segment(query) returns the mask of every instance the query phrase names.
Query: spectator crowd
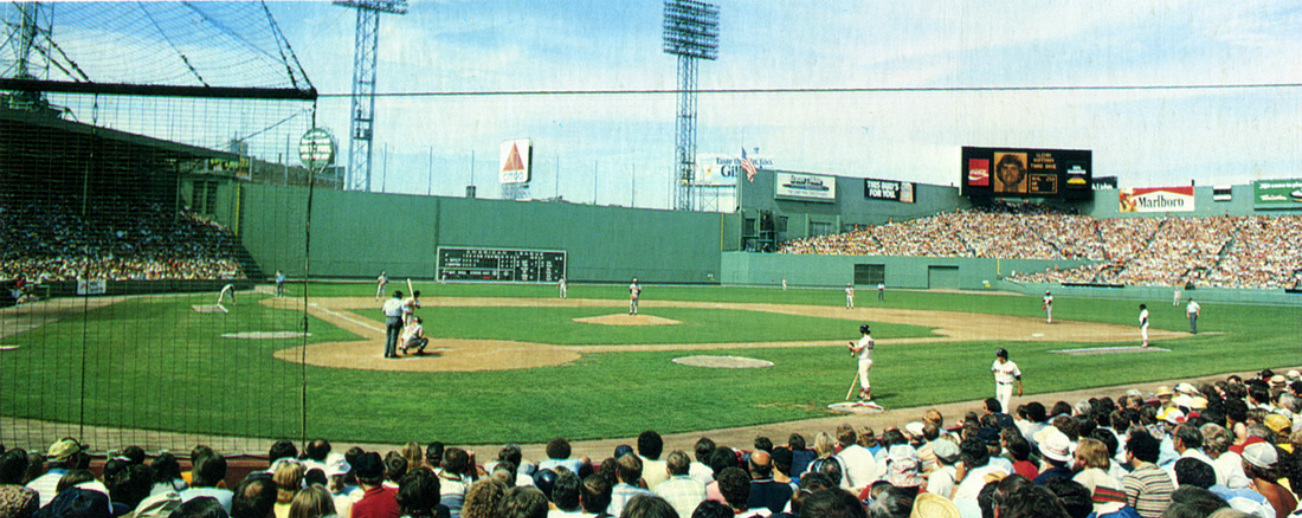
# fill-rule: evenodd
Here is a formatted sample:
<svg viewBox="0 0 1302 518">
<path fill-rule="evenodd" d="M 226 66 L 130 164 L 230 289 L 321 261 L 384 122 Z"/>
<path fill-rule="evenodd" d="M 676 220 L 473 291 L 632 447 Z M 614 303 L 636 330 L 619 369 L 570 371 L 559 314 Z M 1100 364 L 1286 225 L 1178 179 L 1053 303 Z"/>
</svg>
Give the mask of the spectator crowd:
<svg viewBox="0 0 1302 518">
<path fill-rule="evenodd" d="M 995 205 L 858 229 L 851 232 L 793 240 L 780 245 L 779 254 L 866 255 L 913 257 L 960 257 L 1091 261 L 1086 265 L 1069 269 L 1053 269 L 1043 272 L 1016 272 L 1010 279 L 1025 282 L 1056 283 L 1065 282 L 1184 287 L 1187 283 L 1199 287 L 1278 289 L 1302 285 L 1302 216 L 1220 216 L 1197 218 L 1130 218 L 1100 219 L 1053 210 L 1041 205 L 1010 206 Z"/>
<path fill-rule="evenodd" d="M 95 199 L 82 208 L 47 200 L 25 200 L 11 197 L 0 202 L 0 280 L 25 280 L 28 284 L 48 281 L 97 280 L 200 280 L 245 278 L 242 269 L 236 259 L 236 238 L 223 226 L 187 211 L 177 211 L 168 204 L 147 198 L 115 195 Z"/>
<path fill-rule="evenodd" d="M 598 462 L 575 454 L 566 438 L 555 438 L 546 445 L 545 459 L 525 459 L 519 446 L 507 445 L 490 461 L 479 463 L 471 451 L 433 441 L 424 447 L 414 442 L 384 454 L 353 447 L 340 454 L 325 440 L 310 441 L 300 452 L 294 442 L 278 441 L 271 446 L 265 466 L 227 488 L 228 461 L 210 448 L 198 445 L 190 454 L 189 472 L 167 451 L 150 458 L 135 445 L 109 454 L 99 476 L 88 469 L 91 459 L 77 439 L 63 438 L 41 453 L 0 449 L 0 517 L 318 518 L 336 516 L 346 518 L 549 518 L 614 516 L 632 518 L 839 517 L 1096 518 L 1302 517 L 1294 487 L 1302 487 L 1302 381 L 1295 370 L 1284 375 L 1266 371 L 1247 381 L 1235 376 L 1211 383 L 1183 382 L 1145 395 L 1133 389 L 1118 398 L 1102 397 L 1050 404 L 1028 400 L 1009 413 L 992 397 L 950 424 L 937 409 L 927 409 L 918 419 L 881 430 L 847 424 L 814 433 L 811 445 L 801 433 L 792 433 L 782 445 L 760 435 L 749 447 L 733 449 L 702 436 L 689 451 L 668 451 L 659 433 L 647 431 Z"/>
</svg>

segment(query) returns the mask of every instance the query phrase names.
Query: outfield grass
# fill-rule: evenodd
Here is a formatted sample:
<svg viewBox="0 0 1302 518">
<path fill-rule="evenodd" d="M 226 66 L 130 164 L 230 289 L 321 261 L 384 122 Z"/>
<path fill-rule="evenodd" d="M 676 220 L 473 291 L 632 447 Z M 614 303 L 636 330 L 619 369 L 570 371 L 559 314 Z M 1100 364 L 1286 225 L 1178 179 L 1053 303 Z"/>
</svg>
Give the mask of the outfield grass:
<svg viewBox="0 0 1302 518">
<path fill-rule="evenodd" d="M 127 427 L 263 437 L 298 437 L 305 390 L 307 436 L 343 441 L 392 442 L 441 440 L 450 443 L 544 442 L 557 434 L 576 439 L 632 436 L 647 428 L 667 433 L 806 419 L 828 415 L 826 405 L 843 397 L 856 365 L 842 347 L 738 349 L 725 352 L 774 362 L 766 369 L 703 369 L 671 363 L 686 351 L 589 353 L 573 363 L 536 369 L 466 373 L 396 373 L 303 366 L 273 358 L 272 351 L 309 343 L 355 340 L 355 336 L 314 318 L 305 319 L 312 337 L 276 340 L 236 340 L 220 337 L 230 332 L 301 330 L 303 313 L 271 309 L 243 298 L 227 315 L 194 313 L 190 304 L 211 304 L 211 294 L 129 300 L 3 339 L 19 349 L 0 352 L 0 408 L 4 415 Z M 1199 336 L 1156 343 L 1173 352 L 1129 355 L 1065 356 L 1046 351 L 1099 344 L 955 342 L 878 346 L 873 373 L 874 395 L 883 406 L 898 408 L 976 399 L 991 393 L 989 367 L 994 347 L 1007 346 L 1023 370 L 1027 395 L 1296 365 L 1302 313 L 1297 307 L 1204 304 Z M 611 308 L 427 308 L 441 323 L 430 326 L 435 336 L 514 340 L 571 345 L 857 339 L 857 321 L 729 310 L 644 309 L 644 313 L 684 321 L 682 326 L 614 327 L 573 324 L 571 317 L 611 314 Z M 652 286 L 645 291 L 646 300 L 704 301 L 800 304 L 838 307 L 844 302 L 838 290 Z M 1038 297 L 892 291 L 883 306 L 1022 316 L 1041 317 Z M 1135 325 L 1138 302 L 1055 296 L 1055 318 Z M 554 286 L 424 284 L 424 297 L 555 297 Z M 1158 301 L 1149 304 L 1155 329 L 1187 330 L 1182 308 Z M 311 285 L 310 297 L 373 296 L 374 284 Z M 625 299 L 623 286 L 570 286 L 570 298 Z M 918 336 L 926 329 L 873 323 L 879 338 Z M 865 289 L 860 306 L 876 307 L 875 294 Z"/>
</svg>

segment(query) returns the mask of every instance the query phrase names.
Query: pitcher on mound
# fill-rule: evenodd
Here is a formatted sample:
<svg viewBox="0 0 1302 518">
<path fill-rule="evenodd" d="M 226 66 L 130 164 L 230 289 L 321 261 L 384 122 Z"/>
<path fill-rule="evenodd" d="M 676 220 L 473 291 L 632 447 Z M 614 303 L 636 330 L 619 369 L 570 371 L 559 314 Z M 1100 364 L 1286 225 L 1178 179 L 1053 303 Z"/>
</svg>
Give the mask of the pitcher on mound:
<svg viewBox="0 0 1302 518">
<path fill-rule="evenodd" d="M 858 356 L 858 377 L 861 387 L 860 396 L 860 400 L 864 402 L 871 402 L 871 388 L 869 378 L 869 373 L 873 363 L 871 356 L 875 343 L 870 334 L 871 330 L 869 324 L 864 324 L 860 326 L 861 338 L 856 342 L 851 341 L 847 346 L 851 353 Z"/>
</svg>

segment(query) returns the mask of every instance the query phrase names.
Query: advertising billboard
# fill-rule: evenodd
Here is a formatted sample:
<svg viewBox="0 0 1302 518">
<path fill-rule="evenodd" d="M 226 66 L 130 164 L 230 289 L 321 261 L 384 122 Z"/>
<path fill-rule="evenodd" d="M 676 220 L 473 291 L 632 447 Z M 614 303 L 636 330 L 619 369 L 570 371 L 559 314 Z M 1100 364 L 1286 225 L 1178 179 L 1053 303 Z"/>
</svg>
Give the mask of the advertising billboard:
<svg viewBox="0 0 1302 518">
<path fill-rule="evenodd" d="M 1081 200 L 1093 199 L 1092 178 L 1092 150 L 1078 150 L 962 147 L 961 163 L 962 178 L 961 195 L 969 197 L 1046 198 Z"/>
<path fill-rule="evenodd" d="M 1178 187 L 1134 188 L 1121 190 L 1119 196 L 1119 211 L 1123 213 L 1154 213 L 1177 212 L 1191 212 L 1195 210 L 1194 186 L 1189 186 Z"/>
<path fill-rule="evenodd" d="M 499 164 L 499 180 L 501 184 L 519 184 L 528 183 L 531 178 L 531 140 L 527 139 L 507 140 L 500 145 Z"/>
<path fill-rule="evenodd" d="M 1302 179 L 1286 179 L 1284 180 L 1269 180 L 1253 181 L 1253 195 L 1254 209 L 1271 209 L 1302 210 Z"/>
<path fill-rule="evenodd" d="M 904 182 L 888 180 L 872 179 L 864 179 L 864 197 L 868 199 L 875 199 L 897 201 L 903 203 L 914 203 L 914 198 L 915 184 L 911 182 Z"/>
<path fill-rule="evenodd" d="M 836 202 L 836 177 L 830 176 L 799 173 L 775 172 L 775 199 L 782 199 L 821 202 Z"/>
<path fill-rule="evenodd" d="M 696 157 L 694 184 L 700 186 L 732 186 L 737 185 L 737 178 L 746 178 L 746 173 L 743 169 L 742 156 L 712 153 L 698 153 Z M 748 155 L 749 160 L 759 169 L 771 169 L 775 166 L 772 158 L 754 155 Z"/>
</svg>

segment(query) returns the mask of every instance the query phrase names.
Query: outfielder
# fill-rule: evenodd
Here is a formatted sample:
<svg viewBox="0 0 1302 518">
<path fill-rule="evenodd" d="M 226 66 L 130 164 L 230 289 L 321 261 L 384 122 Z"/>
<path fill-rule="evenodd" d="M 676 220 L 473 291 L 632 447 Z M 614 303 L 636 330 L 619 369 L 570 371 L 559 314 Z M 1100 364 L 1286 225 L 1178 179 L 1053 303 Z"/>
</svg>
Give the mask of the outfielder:
<svg viewBox="0 0 1302 518">
<path fill-rule="evenodd" d="M 629 287 L 630 300 L 629 307 L 629 315 L 637 315 L 638 313 L 639 300 L 642 289 L 638 283 L 638 279 L 633 277 L 632 283 Z"/>
<path fill-rule="evenodd" d="M 1186 310 L 1187 317 L 1190 325 L 1191 334 L 1197 334 L 1197 320 L 1200 315 L 1200 305 L 1195 302 L 1193 298 L 1190 298 Z"/>
<path fill-rule="evenodd" d="M 1004 412 L 1007 414 L 1012 396 L 1012 385 L 1016 381 L 1018 397 L 1022 396 L 1023 390 L 1020 377 L 1021 373 L 1016 363 L 1008 360 L 1008 350 L 999 347 L 995 352 L 996 358 L 991 368 L 996 382 L 996 392 L 995 396 Z"/>
<path fill-rule="evenodd" d="M 567 283 L 566 279 L 563 275 L 558 281 L 559 297 L 561 299 L 567 299 Z"/>
<path fill-rule="evenodd" d="M 377 301 L 382 298 L 384 293 L 385 288 L 388 282 L 387 273 L 382 271 L 380 275 L 377 279 L 377 289 L 375 297 Z"/>
<path fill-rule="evenodd" d="M 847 284 L 845 291 L 845 298 L 846 309 L 853 309 L 854 305 L 854 291 L 853 284 Z"/>
<path fill-rule="evenodd" d="M 1139 318 L 1139 322 L 1141 329 L 1142 347 L 1149 347 L 1149 336 L 1148 332 L 1149 324 L 1149 313 L 1146 307 L 1146 304 L 1140 304 L 1139 307 L 1140 311 Z"/>
<path fill-rule="evenodd" d="M 1052 311 L 1053 297 L 1047 289 L 1043 298 L 1042 308 L 1046 313 L 1046 322 L 1052 324 Z"/>
<path fill-rule="evenodd" d="M 869 373 L 873 363 L 871 355 L 875 345 L 875 341 L 870 334 L 870 327 L 867 323 L 860 326 L 861 338 L 856 342 L 852 341 L 848 343 L 848 348 L 853 355 L 858 355 L 858 376 L 861 388 L 860 397 L 861 401 L 867 402 L 871 400 L 871 388 L 869 378 Z"/>
</svg>

